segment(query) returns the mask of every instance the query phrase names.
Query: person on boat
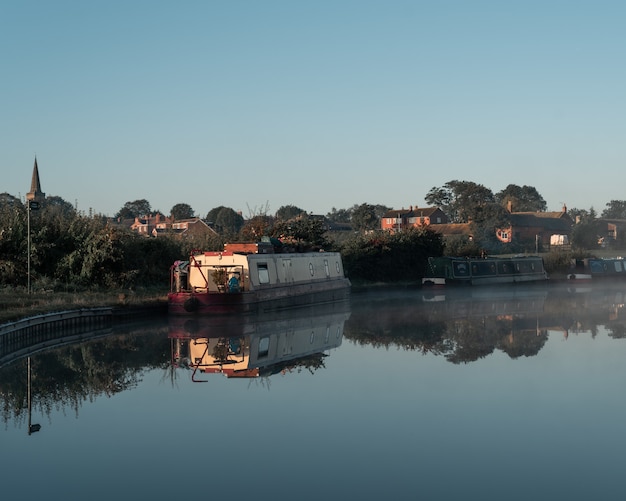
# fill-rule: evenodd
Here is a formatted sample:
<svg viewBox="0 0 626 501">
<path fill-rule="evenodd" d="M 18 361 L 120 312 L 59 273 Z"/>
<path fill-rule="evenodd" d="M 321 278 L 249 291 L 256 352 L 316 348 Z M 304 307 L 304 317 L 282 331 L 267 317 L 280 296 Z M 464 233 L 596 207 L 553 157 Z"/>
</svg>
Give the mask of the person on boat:
<svg viewBox="0 0 626 501">
<path fill-rule="evenodd" d="M 240 292 L 240 288 L 239 273 L 233 273 L 228 282 L 228 289 L 230 293 L 236 293 Z"/>
</svg>

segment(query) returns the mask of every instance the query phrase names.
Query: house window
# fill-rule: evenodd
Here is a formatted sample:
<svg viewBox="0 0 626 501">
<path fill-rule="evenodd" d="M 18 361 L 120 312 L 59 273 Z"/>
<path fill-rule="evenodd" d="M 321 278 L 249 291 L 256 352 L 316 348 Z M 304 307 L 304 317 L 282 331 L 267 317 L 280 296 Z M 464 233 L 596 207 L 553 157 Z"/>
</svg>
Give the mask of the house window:
<svg viewBox="0 0 626 501">
<path fill-rule="evenodd" d="M 503 240 L 507 240 L 509 239 L 509 235 L 508 232 L 504 231 L 501 233 L 501 237 Z"/>
<path fill-rule="evenodd" d="M 437 217 L 436 220 L 439 225 L 440 223 L 441 225 L 442 221 L 441 217 Z"/>
</svg>

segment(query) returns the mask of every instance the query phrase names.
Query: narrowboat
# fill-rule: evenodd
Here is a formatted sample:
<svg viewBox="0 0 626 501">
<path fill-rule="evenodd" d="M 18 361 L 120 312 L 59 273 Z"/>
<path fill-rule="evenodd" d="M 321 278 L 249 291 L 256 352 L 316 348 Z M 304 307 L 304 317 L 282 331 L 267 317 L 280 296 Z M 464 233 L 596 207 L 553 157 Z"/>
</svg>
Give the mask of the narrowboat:
<svg viewBox="0 0 626 501">
<path fill-rule="evenodd" d="M 615 278 L 619 279 L 626 278 L 626 261 L 621 257 L 613 258 L 589 258 L 573 260 L 572 265 L 568 273 L 568 279 L 573 280 L 586 280 L 610 278 Z"/>
<path fill-rule="evenodd" d="M 455 284 L 468 285 L 484 285 L 507 284 L 544 281 L 548 279 L 542 258 L 538 256 L 518 256 L 514 257 L 495 257 L 477 258 L 453 257 L 429 257 L 425 276 L 422 280 L 422 286 L 439 286 Z"/>
<path fill-rule="evenodd" d="M 192 251 L 188 261 L 176 261 L 170 268 L 170 291 L 168 295 L 168 312 L 174 315 L 211 315 L 260 312 L 349 299 L 351 283 L 345 275 L 340 253 L 330 252 L 276 253 L 271 243 L 260 242 L 253 244 L 243 243 L 226 244 L 222 252 L 208 252 Z"/>
</svg>

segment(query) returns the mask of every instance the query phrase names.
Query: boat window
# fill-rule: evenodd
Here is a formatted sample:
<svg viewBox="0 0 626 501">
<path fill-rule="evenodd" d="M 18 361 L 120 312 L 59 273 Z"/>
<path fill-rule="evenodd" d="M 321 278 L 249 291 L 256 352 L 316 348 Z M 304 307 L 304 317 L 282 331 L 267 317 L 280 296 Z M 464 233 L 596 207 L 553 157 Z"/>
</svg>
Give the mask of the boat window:
<svg viewBox="0 0 626 501">
<path fill-rule="evenodd" d="M 514 272 L 514 269 L 512 263 L 508 262 L 498 262 L 498 267 L 497 265 L 498 273 L 501 274 L 510 274 Z"/>
<path fill-rule="evenodd" d="M 340 272 L 340 268 L 339 263 L 340 262 L 336 261 L 336 270 L 338 275 Z"/>
<path fill-rule="evenodd" d="M 455 275 L 460 276 L 467 276 L 468 274 L 468 264 L 465 262 L 453 262 L 453 270 Z"/>
<path fill-rule="evenodd" d="M 495 275 L 496 271 L 496 264 L 492 261 L 475 261 L 472 265 L 472 271 L 473 275 L 481 276 L 490 275 Z"/>
<path fill-rule="evenodd" d="M 309 268 L 311 276 L 314 276 L 315 272 L 314 267 L 312 263 L 309 263 Z"/>
<path fill-rule="evenodd" d="M 327 277 L 330 277 L 330 273 L 328 260 L 326 259 L 325 258 L 324 263 L 325 273 Z"/>
<path fill-rule="evenodd" d="M 604 270 L 601 262 L 596 260 L 590 260 L 589 264 L 590 266 L 591 271 L 597 273 L 602 273 Z"/>
<path fill-rule="evenodd" d="M 270 283 L 268 267 L 266 263 L 258 263 L 257 266 L 258 273 L 259 283 L 264 284 Z"/>
<path fill-rule="evenodd" d="M 269 336 L 267 336 L 259 339 L 258 358 L 267 357 L 269 353 L 269 348 L 270 340 Z"/>
</svg>

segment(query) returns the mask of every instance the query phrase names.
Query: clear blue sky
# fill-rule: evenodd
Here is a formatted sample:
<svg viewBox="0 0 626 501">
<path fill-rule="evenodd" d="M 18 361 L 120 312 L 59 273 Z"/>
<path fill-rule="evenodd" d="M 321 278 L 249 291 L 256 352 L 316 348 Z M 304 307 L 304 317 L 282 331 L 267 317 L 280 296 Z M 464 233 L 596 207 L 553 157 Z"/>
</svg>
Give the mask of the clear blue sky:
<svg viewBox="0 0 626 501">
<path fill-rule="evenodd" d="M 552 210 L 593 207 L 600 213 L 610 200 L 626 200 L 626 1 L 472 1 L 265 0 L 191 1 L 54 1 L 4 0 L 0 5 L 1 100 L 0 127 L 0 191 L 23 197 L 29 189 L 33 163 L 37 155 L 43 191 L 77 204 L 80 210 L 113 215 L 128 201 L 147 198 L 153 208 L 168 214 L 174 204 L 186 202 L 201 216 L 220 204 L 248 213 L 267 207 L 270 214 L 290 203 L 320 214 L 362 203 L 381 204 L 395 208 L 422 205 L 429 190 L 452 180 L 474 181 L 498 192 L 510 184 L 535 186 Z"/>
</svg>

